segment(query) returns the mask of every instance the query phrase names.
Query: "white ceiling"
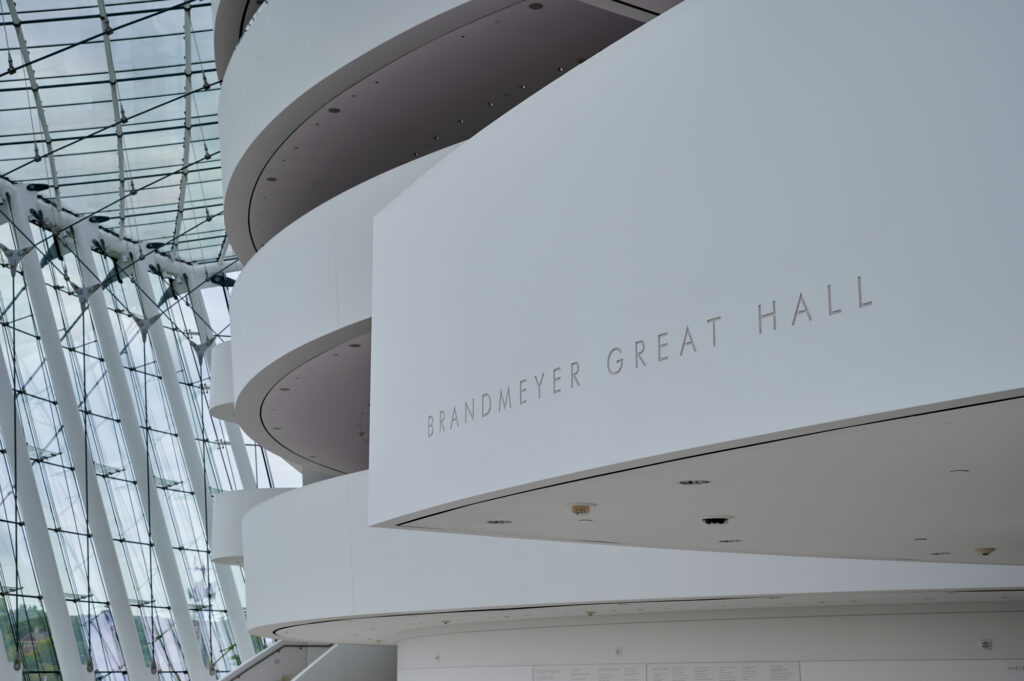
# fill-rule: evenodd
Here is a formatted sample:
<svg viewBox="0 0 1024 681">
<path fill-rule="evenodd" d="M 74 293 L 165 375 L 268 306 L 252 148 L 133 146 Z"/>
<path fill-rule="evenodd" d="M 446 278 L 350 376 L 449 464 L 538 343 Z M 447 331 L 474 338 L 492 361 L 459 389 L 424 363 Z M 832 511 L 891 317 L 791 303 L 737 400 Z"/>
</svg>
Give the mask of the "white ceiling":
<svg viewBox="0 0 1024 681">
<path fill-rule="evenodd" d="M 566 482 L 477 503 L 409 522 L 408 527 L 493 535 L 702 550 L 811 556 L 1011 564 L 1024 564 L 1024 399 L 1018 398 L 853 426 Z M 572 504 L 593 504 L 588 516 L 573 515 Z M 705 525 L 706 517 L 728 517 L 725 525 Z M 679 484 L 689 480 L 709 481 L 705 484 Z M 978 548 L 995 548 L 987 557 Z"/>
<path fill-rule="evenodd" d="M 248 216 L 251 241 L 257 249 L 295 219 L 325 201 L 385 171 L 467 139 L 555 79 L 642 24 L 631 19 L 575 0 L 546 0 L 540 3 L 522 1 L 498 12 L 490 13 L 405 55 L 326 102 L 313 113 L 279 146 L 260 174 L 251 196 Z"/>
<path fill-rule="evenodd" d="M 308 361 L 282 378 L 269 392 L 262 404 L 261 416 L 264 426 L 273 438 L 299 458 L 340 473 L 349 473 L 364 470 L 368 467 L 368 451 L 370 380 L 370 333 L 352 339 Z"/>
</svg>

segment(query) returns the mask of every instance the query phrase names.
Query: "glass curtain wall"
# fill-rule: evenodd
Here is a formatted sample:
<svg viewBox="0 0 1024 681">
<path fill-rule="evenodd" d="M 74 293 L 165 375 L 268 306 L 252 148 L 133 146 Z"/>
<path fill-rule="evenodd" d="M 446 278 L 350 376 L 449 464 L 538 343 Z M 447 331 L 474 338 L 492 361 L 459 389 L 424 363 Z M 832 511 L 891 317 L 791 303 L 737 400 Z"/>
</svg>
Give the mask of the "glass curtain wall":
<svg viewBox="0 0 1024 681">
<path fill-rule="evenodd" d="M 238 647 L 229 624 L 223 579 L 244 604 L 244 575 L 240 567 L 212 569 L 205 529 L 211 502 L 188 476 L 190 444 L 184 452 L 166 390 L 181 394 L 199 454 L 204 486 L 213 492 L 240 488 L 238 466 L 224 425 L 208 417 L 208 367 L 201 360 L 203 339 L 186 291 L 164 295 L 170 282 L 155 273 L 141 290 L 154 290 L 177 375 L 163 378 L 151 342 L 138 327 L 144 316 L 139 285 L 110 258 L 94 255 L 110 310 L 84 305 L 76 292 L 83 285 L 82 264 L 47 231 L 19 223 L 39 249 L 25 258 L 40 258 L 48 303 L 59 329 L 62 362 L 69 371 L 77 410 L 86 425 L 83 447 L 96 466 L 99 501 L 81 491 L 60 408 L 27 292 L 22 268 L 0 256 L 0 339 L 14 377 L 17 412 L 23 425 L 50 544 L 82 665 L 91 659 L 98 677 L 123 677 L 134 646 L 140 646 L 147 665 L 155 662 L 162 676 L 186 677 L 186 651 L 194 638 L 206 667 L 221 675 L 239 663 Z M 43 184 L 40 196 L 58 208 L 106 220 L 105 232 L 186 263 L 213 264 L 222 272 L 236 261 L 224 234 L 217 116 L 219 85 L 213 63 L 211 2 L 201 0 L 0 0 L 0 180 Z M 74 648 L 55 646 L 40 592 L 59 599 L 54 579 L 38 579 L 14 499 L 12 443 L 0 442 L 7 466 L 0 471 L 0 520 L 8 532 L 0 541 L 0 625 L 10 662 L 19 657 L 26 677 L 59 677 L 56 649 L 73 658 Z M 112 360 L 126 367 L 131 402 L 143 433 L 145 457 L 130 449 L 124 429 L 109 375 Z M 244 443 L 259 486 L 302 484 L 294 470 L 247 439 Z M 89 523 L 101 501 L 114 544 L 116 575 L 102 575 Z M 105 585 L 109 579 L 123 580 L 136 630 L 118 632 Z M 158 504 L 166 519 L 173 560 L 158 561 L 146 507 Z M 110 316 L 120 357 L 104 359 L 97 340 L 97 315 Z M 189 626 L 176 626 L 170 604 L 183 598 L 189 610 Z M 10 227 L 0 215 L 0 244 L 9 249 L 17 245 Z M 171 592 L 161 568 L 175 570 L 182 587 Z M 226 311 L 229 289 L 215 288 L 205 299 L 223 299 Z M 226 339 L 226 317 L 210 325 Z M 150 499 L 150 478 L 157 488 Z"/>
<path fill-rule="evenodd" d="M 87 452 L 94 462 L 137 632 L 148 665 L 155 661 L 162 677 L 187 678 L 180 642 L 182 636 L 197 637 L 206 664 L 222 676 L 240 663 L 216 573 L 212 568 L 203 518 L 210 513 L 209 500 L 191 487 L 181 446 L 150 340 L 143 338 L 138 322 L 142 317 L 139 287 L 109 259 L 97 258 L 111 307 L 109 311 L 82 304 L 75 290 L 83 282 L 79 263 L 72 254 L 51 260 L 42 268 L 49 302 L 59 327 L 64 357 L 75 385 L 77 407 L 86 424 Z M 119 637 L 113 623 L 87 520 L 96 507 L 79 490 L 35 321 L 27 299 L 22 269 L 16 267 L 11 276 L 0 278 L 4 351 L 16 366 L 17 399 L 53 544 L 83 663 L 91 656 L 98 677 L 126 677 Z M 40 676 L 59 676 L 46 619 L 33 577 L 32 563 L 14 507 L 10 473 L 3 471 L 0 509 L 8 534 L 0 543 L 0 568 L 5 610 L 0 626 L 8 643 L 8 659 L 14 660 L 15 641 L 20 638 L 24 673 Z M 208 375 L 197 352 L 197 322 L 185 296 L 171 297 L 161 308 L 180 373 L 175 379 L 185 397 L 202 453 L 206 481 L 212 492 L 239 488 L 239 476 L 228 450 L 223 425 L 208 417 Z M 146 442 L 146 470 L 133 470 L 104 361 L 96 337 L 94 314 L 111 314 L 121 355 L 118 359 L 127 370 L 133 399 Z M 144 501 L 147 475 L 157 481 L 159 503 L 169 521 L 176 565 L 191 611 L 191 631 L 176 631 L 154 549 Z M 10 225 L 0 223 L 0 245 L 14 244 Z M 31 225 L 33 243 L 44 244 L 52 237 Z M 17 546 L 19 579 L 14 579 Z M 154 276 L 159 291 L 167 283 Z M 236 570 L 238 588 L 242 586 L 241 572 Z"/>
</svg>

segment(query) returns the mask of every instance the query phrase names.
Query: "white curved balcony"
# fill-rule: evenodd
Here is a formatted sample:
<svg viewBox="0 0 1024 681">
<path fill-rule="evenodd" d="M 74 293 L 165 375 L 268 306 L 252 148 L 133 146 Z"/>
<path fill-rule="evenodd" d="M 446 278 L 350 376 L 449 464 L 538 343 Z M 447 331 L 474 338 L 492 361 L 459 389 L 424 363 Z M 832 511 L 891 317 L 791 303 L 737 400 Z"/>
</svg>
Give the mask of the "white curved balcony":
<svg viewBox="0 0 1024 681">
<path fill-rule="evenodd" d="M 218 77 L 223 79 L 232 56 L 248 24 L 265 0 L 212 0 L 214 56 Z"/>
<path fill-rule="evenodd" d="M 414 631 L 465 626 L 523 626 L 553 617 L 587 621 L 588 613 L 604 616 L 640 609 L 645 613 L 675 614 L 799 605 L 901 602 L 965 602 L 975 599 L 1002 601 L 1016 596 L 1002 591 L 1020 585 L 1021 568 L 1008 567 L 810 559 L 637 548 L 566 542 L 550 542 L 376 528 L 367 526 L 367 472 L 331 479 L 282 494 L 253 508 L 243 519 L 249 626 L 252 633 L 292 640 L 358 643 L 393 643 Z M 960 593 L 972 589 L 993 590 L 988 593 Z"/>
<path fill-rule="evenodd" d="M 236 49 L 224 78 L 220 100 L 221 119 L 233 122 L 220 131 L 225 192 L 225 223 L 234 249 L 244 261 L 299 216 L 348 189 L 415 158 L 463 141 L 558 77 L 641 25 L 642 21 L 596 5 L 570 0 L 549 0 L 543 3 L 506 0 L 423 0 L 336 2 L 329 0 L 296 0 L 266 6 Z"/>
<path fill-rule="evenodd" d="M 210 374 L 210 386 L 209 397 L 210 413 L 213 417 L 230 422 L 235 422 L 234 407 L 234 396 L 231 359 L 231 344 L 229 340 L 212 346 L 209 350 L 206 358 L 209 366 Z"/>
<path fill-rule="evenodd" d="M 246 266 L 233 289 L 231 315 L 232 330 L 231 361 L 234 418 L 253 439 L 304 469 L 333 474 L 363 470 L 367 467 L 368 446 L 372 233 L 373 218 L 381 208 L 447 154 L 445 150 L 395 169 L 342 194 L 305 215 L 271 241 Z"/>
<path fill-rule="evenodd" d="M 1024 182 L 1024 97 L 1014 88 L 1024 51 L 1014 27 L 1024 25 L 1024 5 L 901 3 L 821 5 L 810 0 L 765 3 L 693 0 L 634 31 L 481 131 L 390 204 L 375 220 L 373 384 L 371 523 L 432 530 L 710 550 L 932 561 L 1024 563 L 1019 525 L 1024 499 L 1009 481 L 1024 478 L 1024 462 L 1013 443 L 1024 440 L 1024 317 L 1012 313 L 1024 288 L 1022 210 L 1018 189 Z M 588 507 L 588 522 L 579 522 L 572 507 Z"/>
<path fill-rule="evenodd" d="M 260 488 L 256 489 L 225 491 L 213 496 L 211 544 L 211 560 L 217 563 L 232 565 L 243 565 L 242 520 L 245 514 L 254 507 L 282 493 L 289 491 L 289 488 Z"/>
</svg>

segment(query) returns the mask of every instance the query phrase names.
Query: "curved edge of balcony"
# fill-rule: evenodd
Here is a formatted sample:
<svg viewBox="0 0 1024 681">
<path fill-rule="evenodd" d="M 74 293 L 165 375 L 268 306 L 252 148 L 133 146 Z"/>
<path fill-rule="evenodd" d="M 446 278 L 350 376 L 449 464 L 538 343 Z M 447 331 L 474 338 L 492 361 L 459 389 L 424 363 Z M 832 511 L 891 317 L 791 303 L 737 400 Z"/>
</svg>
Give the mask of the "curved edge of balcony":
<svg viewBox="0 0 1024 681">
<path fill-rule="evenodd" d="M 730 600 L 748 599 L 745 603 L 773 602 L 779 595 L 933 590 L 1008 589 L 1019 584 L 1019 567 L 809 558 L 641 548 L 577 542 L 557 542 L 370 527 L 367 523 L 367 481 L 372 472 L 360 472 L 288 491 L 253 508 L 242 520 L 248 594 L 248 623 L 252 634 L 296 640 L 342 643 L 389 642 L 385 629 L 409 631 L 442 625 L 443 619 L 503 622 L 557 616 L 574 609 L 585 621 L 588 604 L 615 604 L 689 600 L 692 607 L 717 609 Z"/>
<path fill-rule="evenodd" d="M 215 65 L 218 78 L 223 79 L 228 65 L 239 42 L 242 28 L 247 8 L 254 0 L 212 0 L 211 12 L 213 19 L 213 40 Z"/>
<path fill-rule="evenodd" d="M 385 3 L 362 0 L 358 9 L 350 3 L 336 3 L 323 0 L 295 0 L 287 3 L 273 3 L 262 9 L 260 21 L 247 30 L 245 40 L 238 43 L 224 72 L 220 101 L 220 118 L 234 123 L 221 129 L 221 154 L 225 192 L 225 221 L 230 242 L 244 263 L 257 253 L 247 229 L 250 198 L 260 173 L 275 151 L 299 125 L 332 98 L 395 59 L 480 16 L 515 3 L 515 0 L 407 0 Z M 223 6 L 234 0 L 222 0 Z"/>
<path fill-rule="evenodd" d="M 211 560 L 216 563 L 243 566 L 242 518 L 252 508 L 274 497 L 288 491 L 293 488 L 259 488 L 221 492 L 213 497 L 212 529 L 211 540 Z"/>
<path fill-rule="evenodd" d="M 335 475 L 365 468 L 366 454 L 339 453 L 333 460 L 316 460 L 294 439 L 309 435 L 319 427 L 336 427 L 339 419 L 349 422 L 341 413 L 323 423 L 310 410 L 323 394 L 304 387 L 325 377 L 319 367 L 311 377 L 301 372 L 313 360 L 342 345 L 361 345 L 359 357 L 350 351 L 338 360 L 349 364 L 336 370 L 334 362 L 325 371 L 343 371 L 338 382 L 327 386 L 338 391 L 330 396 L 333 405 L 341 392 L 355 393 L 349 403 L 363 408 L 369 401 L 369 339 L 371 308 L 372 227 L 375 215 L 391 200 L 448 154 L 449 149 L 424 157 L 368 181 L 309 212 L 278 235 L 246 265 L 233 290 L 231 316 L 233 338 L 230 348 L 230 400 L 236 422 L 257 442 L 299 467 L 322 474 Z M 290 411 L 279 421 L 268 423 L 268 398 L 278 385 L 288 392 Z M 366 386 L 350 377 L 366 375 Z M 222 365 L 221 355 L 214 356 L 213 366 Z M 306 376 L 306 384 L 291 383 Z"/>
<path fill-rule="evenodd" d="M 207 357 L 210 373 L 209 412 L 214 418 L 235 423 L 233 383 L 231 361 L 231 341 L 226 341 L 217 344 L 210 348 Z"/>
</svg>

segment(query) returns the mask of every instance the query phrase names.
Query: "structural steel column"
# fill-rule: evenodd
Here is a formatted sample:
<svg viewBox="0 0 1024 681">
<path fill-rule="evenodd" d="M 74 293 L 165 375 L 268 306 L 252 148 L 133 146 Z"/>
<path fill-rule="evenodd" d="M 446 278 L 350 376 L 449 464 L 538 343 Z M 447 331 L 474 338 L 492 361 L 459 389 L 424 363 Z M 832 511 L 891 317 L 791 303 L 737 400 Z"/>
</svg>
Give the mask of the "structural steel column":
<svg viewBox="0 0 1024 681">
<path fill-rule="evenodd" d="M 39 258 L 30 254 L 22 260 L 25 284 L 50 377 L 80 491 L 84 499 L 87 492 L 89 499 L 89 527 L 122 653 L 129 678 L 139 680 L 149 675 L 114 545 L 105 504 L 96 477 L 95 467 L 84 446 L 85 431 L 76 396 L 44 280 Z M 12 228 L 18 249 L 34 246 L 28 227 L 28 209 L 35 205 L 35 194 L 22 187 L 14 187 L 12 193 Z"/>
<path fill-rule="evenodd" d="M 167 339 L 164 325 L 165 319 L 156 305 L 152 283 L 144 263 L 137 261 L 134 265 L 134 279 L 139 291 L 144 317 L 148 319 L 160 319 L 150 327 L 150 335 L 173 419 L 179 439 L 191 486 L 196 495 L 196 499 L 210 503 L 210 494 L 195 434 L 178 378 L 177 368 Z M 247 651 L 248 658 L 254 654 L 236 584 L 229 566 L 214 563 L 230 624 L 240 656 Z M 204 532 L 208 543 L 210 529 L 202 506 L 198 509 Z"/>
<path fill-rule="evenodd" d="M 114 330 L 106 291 L 100 287 L 92 296 L 90 303 L 93 322 L 128 452 L 145 512 L 149 519 L 157 562 L 162 574 L 174 624 L 190 678 L 194 681 L 211 678 L 203 658 L 191 618 L 185 591 L 172 549 L 172 542 L 160 496 L 153 475 L 145 475 L 148 468 L 146 445 L 121 354 L 121 348 Z M 76 255 L 80 258 L 83 287 L 91 287 L 100 284 L 96 260 L 90 248 L 92 238 L 96 236 L 83 224 L 75 228 Z"/>
<path fill-rule="evenodd" d="M 8 369 L 9 361 L 2 343 L 0 343 L 0 432 L 7 447 L 8 465 L 18 490 L 20 512 L 23 519 L 26 538 L 28 543 L 62 678 L 69 681 L 86 679 L 85 665 L 82 664 L 60 578 L 56 559 L 46 523 L 46 518 L 33 470 L 20 414 L 15 415 L 14 398 L 15 385 Z M 13 475 L 14 465 L 12 458 L 17 460 L 17 478 Z M 0 660 L 0 668 L 7 668 L 6 660 Z"/>
<path fill-rule="evenodd" d="M 242 489 L 253 489 L 257 487 L 254 471 L 246 454 L 245 446 L 240 427 L 235 423 L 221 420 L 227 431 L 230 445 L 240 477 Z M 196 290 L 189 294 L 193 309 L 196 313 L 197 326 L 201 342 L 204 346 L 215 338 L 215 332 L 210 325 L 209 318 L 201 290 Z"/>
</svg>

